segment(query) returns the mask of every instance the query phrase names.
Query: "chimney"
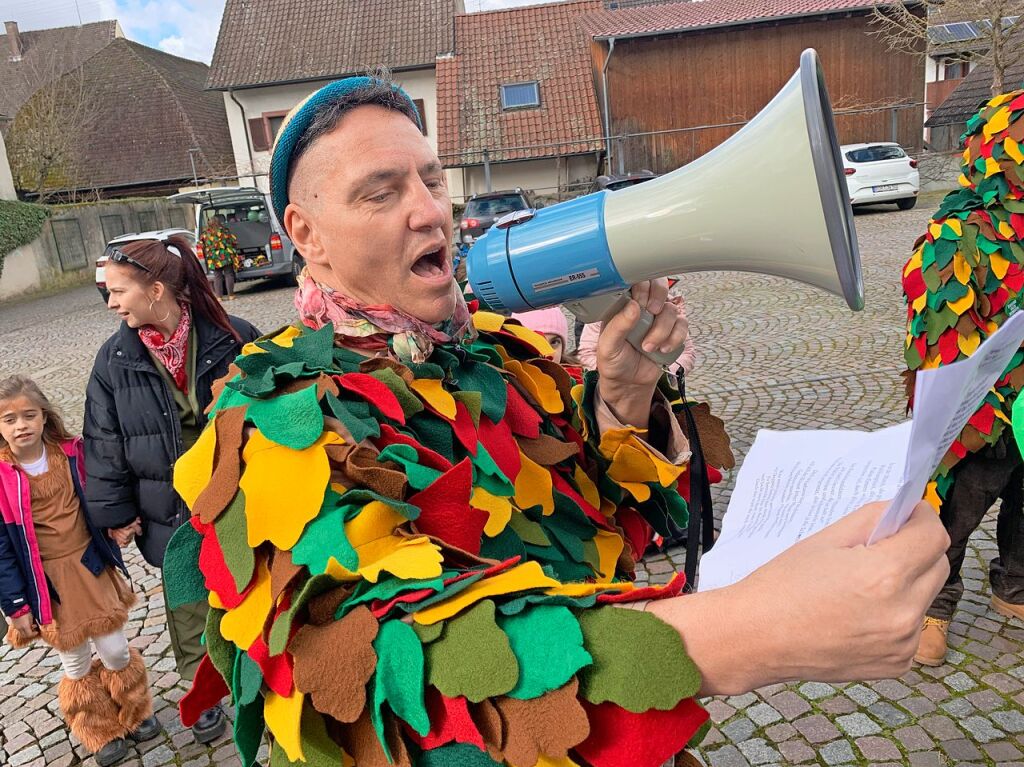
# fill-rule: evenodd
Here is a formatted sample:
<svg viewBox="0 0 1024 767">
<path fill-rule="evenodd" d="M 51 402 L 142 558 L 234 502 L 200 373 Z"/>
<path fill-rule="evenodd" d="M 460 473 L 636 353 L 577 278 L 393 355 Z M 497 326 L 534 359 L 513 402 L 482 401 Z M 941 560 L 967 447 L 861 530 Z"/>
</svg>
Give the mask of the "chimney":
<svg viewBox="0 0 1024 767">
<path fill-rule="evenodd" d="M 14 62 L 20 61 L 22 57 L 22 49 L 17 21 L 4 21 L 10 48 L 10 60 Z"/>
</svg>

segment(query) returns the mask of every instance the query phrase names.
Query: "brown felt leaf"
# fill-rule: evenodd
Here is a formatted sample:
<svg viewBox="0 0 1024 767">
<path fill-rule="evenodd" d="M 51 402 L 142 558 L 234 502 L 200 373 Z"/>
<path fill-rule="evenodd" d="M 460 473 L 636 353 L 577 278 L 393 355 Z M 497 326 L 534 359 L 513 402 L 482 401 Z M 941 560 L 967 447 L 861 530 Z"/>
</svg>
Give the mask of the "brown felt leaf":
<svg viewBox="0 0 1024 767">
<path fill-rule="evenodd" d="M 245 422 L 246 407 L 233 407 L 219 412 L 214 419 L 214 427 L 216 431 L 216 442 L 212 474 L 209 482 L 197 498 L 192 511 L 204 524 L 212 524 L 229 505 L 236 495 L 241 472 L 241 452 Z"/>
<path fill-rule="evenodd" d="M 393 468 L 389 468 L 376 460 L 379 452 L 375 447 L 364 445 L 358 446 L 348 454 L 341 470 L 345 477 L 340 481 L 347 486 L 367 488 L 387 498 L 404 499 L 407 481 L 403 473 Z"/>
<path fill-rule="evenodd" d="M 290 552 L 274 549 L 270 565 L 271 593 L 271 603 L 276 604 L 281 595 L 302 571 L 302 567 L 293 563 Z"/>
<path fill-rule="evenodd" d="M 516 436 L 516 440 L 523 453 L 534 462 L 542 466 L 552 466 L 577 455 L 579 449 L 576 444 L 559 440 L 549 435 L 543 434 L 537 439 L 531 439 L 526 437 Z"/>
<path fill-rule="evenodd" d="M 571 395 L 571 391 L 576 382 L 569 375 L 561 365 L 550 360 L 542 359 L 536 359 L 531 362 L 554 380 L 556 387 L 561 395 L 566 412 L 572 412 L 573 406 L 573 401 Z"/>
<path fill-rule="evenodd" d="M 586 712 L 577 699 L 578 681 L 574 678 L 560 689 L 549 692 L 538 698 L 523 700 L 506 697 L 499 698 L 494 702 L 502 720 L 504 734 L 503 751 L 507 762 L 516 765 L 535 765 L 542 754 L 557 759 L 566 757 L 568 750 L 584 741 L 590 733 L 590 727 Z"/>
<path fill-rule="evenodd" d="M 408 384 L 415 380 L 415 376 L 409 368 L 396 361 L 383 357 L 369 359 L 360 363 L 359 370 L 364 373 L 369 374 L 377 370 L 390 369 L 395 372 L 398 376 Z"/>
<path fill-rule="evenodd" d="M 701 762 L 688 751 L 682 751 L 675 756 L 674 767 L 703 767 L 703 763 Z"/>
<path fill-rule="evenodd" d="M 311 599 L 308 603 L 309 622 L 319 626 L 325 625 L 333 621 L 336 612 L 341 603 L 353 592 L 353 586 L 341 586 L 330 590 Z"/>
<path fill-rule="evenodd" d="M 504 761 L 502 746 L 504 740 L 503 723 L 501 715 L 491 700 L 487 699 L 477 704 L 470 704 L 469 709 L 471 718 L 482 736 L 484 743 L 491 758 L 500 763 Z"/>
<path fill-rule="evenodd" d="M 1008 379 L 1009 383 L 1014 390 L 1019 391 L 1024 390 L 1024 365 L 1020 365 L 1010 372 Z"/>
<path fill-rule="evenodd" d="M 395 718 L 388 712 L 384 712 L 385 735 L 392 757 L 390 762 L 382 747 L 372 723 L 368 708 L 351 724 L 339 729 L 339 739 L 343 748 L 353 759 L 356 767 L 412 767 L 411 759 Z"/>
<path fill-rule="evenodd" d="M 322 399 L 325 392 L 329 392 L 337 396 L 339 392 L 339 387 L 331 376 L 321 372 L 316 379 L 296 379 L 280 386 L 275 392 L 275 396 L 293 393 L 303 390 L 315 384 L 317 387 L 317 400 Z"/>
<path fill-rule="evenodd" d="M 378 623 L 366 606 L 360 605 L 348 613 L 340 620 L 331 622 L 324 626 L 307 625 L 300 628 L 288 647 L 294 658 L 294 681 L 298 690 L 309 695 L 315 708 L 343 723 L 354 723 L 366 709 L 366 686 L 372 676 L 377 660 L 372 644 L 378 633 Z"/>
<path fill-rule="evenodd" d="M 958 439 L 966 448 L 968 452 L 973 453 L 978 451 L 985 447 L 987 443 L 980 431 L 969 424 L 966 424 Z"/>
<path fill-rule="evenodd" d="M 735 467 L 735 458 L 731 449 L 730 440 L 723 421 L 711 413 L 710 404 L 702 402 L 691 406 L 691 411 L 693 415 L 706 463 L 711 466 L 721 469 L 731 469 Z M 677 416 L 684 433 L 687 432 L 685 419 Z M 687 437 L 692 439 L 692 435 L 687 434 Z"/>
<path fill-rule="evenodd" d="M 241 375 L 242 371 L 234 362 L 230 363 L 226 374 L 214 382 L 211 388 L 212 398 L 210 403 L 204 412 L 208 415 L 219 400 L 221 394 L 227 383 L 232 380 L 237 376 Z"/>
</svg>

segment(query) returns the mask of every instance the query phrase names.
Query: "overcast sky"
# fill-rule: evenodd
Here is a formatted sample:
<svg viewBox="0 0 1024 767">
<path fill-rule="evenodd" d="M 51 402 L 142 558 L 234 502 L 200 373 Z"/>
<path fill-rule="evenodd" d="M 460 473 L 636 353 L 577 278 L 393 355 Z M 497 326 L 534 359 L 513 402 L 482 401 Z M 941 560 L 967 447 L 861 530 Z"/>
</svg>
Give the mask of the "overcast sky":
<svg viewBox="0 0 1024 767">
<path fill-rule="evenodd" d="M 0 21 L 17 20 L 20 29 L 26 30 L 73 25 L 108 19 L 117 19 L 128 38 L 178 56 L 210 62 L 215 44 L 225 0 L 76 0 L 1 0 L 0 5 Z M 536 4 L 539 0 L 463 0 L 468 13 L 522 5 Z"/>
</svg>

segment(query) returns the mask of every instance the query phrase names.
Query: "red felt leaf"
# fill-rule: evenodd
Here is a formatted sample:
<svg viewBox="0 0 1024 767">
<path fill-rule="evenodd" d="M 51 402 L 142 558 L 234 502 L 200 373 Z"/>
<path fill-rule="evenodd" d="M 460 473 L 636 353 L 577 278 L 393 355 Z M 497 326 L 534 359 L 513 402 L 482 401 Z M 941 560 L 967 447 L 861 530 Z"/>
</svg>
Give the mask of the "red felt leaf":
<svg viewBox="0 0 1024 767">
<path fill-rule="evenodd" d="M 455 421 L 452 425 L 453 431 L 457 439 L 470 454 L 475 456 L 477 453 L 477 429 L 473 421 L 472 416 L 465 404 L 458 400 L 456 406 L 457 412 Z"/>
<path fill-rule="evenodd" d="M 724 475 L 717 468 L 707 465 L 706 467 L 706 471 L 708 478 L 710 484 L 714 485 L 722 481 Z"/>
<path fill-rule="evenodd" d="M 574 749 L 593 767 L 659 767 L 681 750 L 708 718 L 708 713 L 691 698 L 683 699 L 674 709 L 666 711 L 652 710 L 639 714 L 632 713 L 612 703 L 592 704 L 581 700 L 590 721 L 590 736 Z"/>
<path fill-rule="evenodd" d="M 571 499 L 581 508 L 588 518 L 595 522 L 598 527 L 605 529 L 612 529 L 608 520 L 600 511 L 585 500 L 582 495 L 572 488 L 558 470 L 551 470 L 550 472 L 553 482 L 553 488 Z"/>
<path fill-rule="evenodd" d="M 379 600 L 372 600 L 370 609 L 374 616 L 379 619 L 385 616 L 399 604 L 412 604 L 423 600 L 437 593 L 430 589 L 419 589 L 401 594 L 387 601 Z M 519 563 L 521 557 L 517 556 L 498 563 L 482 571 L 478 570 L 469 570 L 444 580 L 444 585 L 448 586 L 463 579 L 482 573 L 484 578 L 490 577 Z"/>
<path fill-rule="evenodd" d="M 204 655 L 197 669 L 189 692 L 184 695 L 179 702 L 179 711 L 182 724 L 186 727 L 190 727 L 196 723 L 203 712 L 220 702 L 230 691 L 225 682 L 214 666 L 208 655 Z"/>
<path fill-rule="evenodd" d="M 906 275 L 903 280 L 904 291 L 910 301 L 914 300 L 925 293 L 927 289 L 923 276 L 922 271 L 918 268 Z"/>
<path fill-rule="evenodd" d="M 472 507 L 468 504 L 472 493 L 472 468 L 468 457 L 437 479 L 425 489 L 409 498 L 408 502 L 420 508 L 421 512 L 415 523 L 418 531 L 442 540 L 457 548 L 475 555 L 479 554 L 483 530 L 489 518 L 487 512 Z"/>
<path fill-rule="evenodd" d="M 401 444 L 413 447 L 417 452 L 420 464 L 442 472 L 450 470 L 452 465 L 448 460 L 438 453 L 423 445 L 407 435 L 398 431 L 389 425 L 380 423 L 381 436 L 373 442 L 380 449 L 390 444 Z"/>
<path fill-rule="evenodd" d="M 1009 103 L 1007 108 L 1011 111 L 1016 111 L 1024 108 L 1024 94 L 1021 94 L 1014 99 Z"/>
<path fill-rule="evenodd" d="M 1010 224 L 1016 234 L 1018 239 L 1024 240 L 1024 214 L 1016 213 L 1010 213 Z"/>
<path fill-rule="evenodd" d="M 597 596 L 597 603 L 604 604 L 627 603 L 637 601 L 673 597 L 681 594 L 686 584 L 685 574 L 676 572 L 669 583 L 663 586 L 649 586 L 626 592 L 612 592 L 602 593 Z"/>
<path fill-rule="evenodd" d="M 215 592 L 225 608 L 232 609 L 240 605 L 255 579 L 255 569 L 249 585 L 241 593 L 237 591 L 233 577 L 225 561 L 214 526 L 202 523 L 196 515 L 190 518 L 193 525 L 203 536 L 199 557 L 199 567 L 204 577 L 204 585 L 211 591 Z"/>
<path fill-rule="evenodd" d="M 425 701 L 431 727 L 428 736 L 422 737 L 407 729 L 406 734 L 422 748 L 428 750 L 453 742 L 473 744 L 482 751 L 486 750 L 483 738 L 473 721 L 469 712 L 465 697 L 450 698 L 444 697 L 435 687 L 428 687 L 425 692 Z"/>
<path fill-rule="evenodd" d="M 967 451 L 966 447 L 963 443 L 958 440 L 954 440 L 950 447 L 950 451 L 954 453 L 957 457 L 962 459 L 967 455 Z"/>
<path fill-rule="evenodd" d="M 982 433 L 986 435 L 991 434 L 995 420 L 995 410 L 989 403 L 983 403 L 981 407 L 973 414 L 969 420 L 969 424 L 977 429 Z"/>
<path fill-rule="evenodd" d="M 654 531 L 650 524 L 632 507 L 619 508 L 614 517 L 615 521 L 623 531 L 625 539 L 631 548 L 634 560 L 640 560 L 654 536 Z"/>
<path fill-rule="evenodd" d="M 1024 268 L 1017 264 L 1011 264 L 1003 281 L 1004 286 L 1015 294 L 1020 293 L 1022 288 L 1024 288 Z"/>
<path fill-rule="evenodd" d="M 361 396 L 377 408 L 386 417 L 404 424 L 406 423 L 404 412 L 399 401 L 393 392 L 382 381 L 368 374 L 355 372 L 339 376 L 332 376 L 340 387 Z"/>
<path fill-rule="evenodd" d="M 960 354 L 958 341 L 959 335 L 955 327 L 946 330 L 938 339 L 938 345 L 941 359 L 944 364 L 950 364 L 956 361 Z"/>
<path fill-rule="evenodd" d="M 289 697 L 293 690 L 293 661 L 291 656 L 287 651 L 275 656 L 271 656 L 267 645 L 262 637 L 258 637 L 249 648 L 248 655 L 259 665 L 265 681 L 270 689 L 283 697 Z"/>
<path fill-rule="evenodd" d="M 967 311 L 970 318 L 974 323 L 978 329 L 985 333 L 988 333 L 988 328 L 987 324 L 975 308 L 973 308 Z M 924 359 L 924 355 L 922 353 L 922 359 Z"/>
<path fill-rule="evenodd" d="M 1002 310 L 1009 297 L 1009 291 L 1004 287 L 1000 287 L 989 296 L 991 308 L 991 315 L 994 315 Z"/>
<path fill-rule="evenodd" d="M 521 460 L 519 448 L 513 437 L 511 429 L 507 419 L 503 419 L 496 424 L 486 416 L 481 415 L 478 436 L 479 440 L 498 467 L 507 478 L 514 482 L 521 468 Z"/>
<path fill-rule="evenodd" d="M 531 407 L 514 386 L 508 384 L 507 389 L 507 400 L 506 409 L 503 420 L 507 422 L 513 433 L 533 439 L 539 438 L 540 433 L 539 428 L 541 421 L 541 416 Z"/>
<path fill-rule="evenodd" d="M 995 144 L 997 139 L 994 137 L 986 142 L 982 142 L 980 149 L 980 155 L 984 158 L 991 158 Z"/>
<path fill-rule="evenodd" d="M 913 340 L 920 358 L 922 361 L 926 358 L 928 346 L 927 345 L 927 337 L 922 335 Z"/>
</svg>

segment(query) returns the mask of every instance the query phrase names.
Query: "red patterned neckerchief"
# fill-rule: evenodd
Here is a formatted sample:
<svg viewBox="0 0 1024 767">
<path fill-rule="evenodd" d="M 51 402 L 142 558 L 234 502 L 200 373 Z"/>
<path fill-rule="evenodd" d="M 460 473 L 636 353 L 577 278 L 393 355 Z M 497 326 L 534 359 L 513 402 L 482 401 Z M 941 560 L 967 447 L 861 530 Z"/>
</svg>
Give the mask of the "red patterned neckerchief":
<svg viewBox="0 0 1024 767">
<path fill-rule="evenodd" d="M 139 328 L 139 336 L 142 342 L 165 367 L 171 375 L 178 389 L 186 394 L 188 390 L 187 367 L 188 342 L 191 326 L 191 318 L 188 305 L 184 301 L 179 301 L 181 316 L 177 327 L 169 338 L 165 341 L 161 332 L 149 325 Z"/>
</svg>

